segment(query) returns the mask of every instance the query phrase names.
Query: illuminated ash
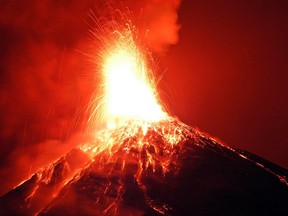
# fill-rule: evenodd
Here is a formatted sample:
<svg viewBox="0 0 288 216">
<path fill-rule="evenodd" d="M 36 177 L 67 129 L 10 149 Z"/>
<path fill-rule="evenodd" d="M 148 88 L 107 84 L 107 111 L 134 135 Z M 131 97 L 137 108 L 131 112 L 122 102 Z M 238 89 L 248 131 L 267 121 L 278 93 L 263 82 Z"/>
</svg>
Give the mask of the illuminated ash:
<svg viewBox="0 0 288 216">
<path fill-rule="evenodd" d="M 31 178 L 8 193 L 0 199 L 1 207 L 1 213 L 14 214 L 69 215 L 220 215 L 279 215 L 287 212 L 288 196 L 287 179 L 287 171 L 249 153 L 229 148 L 219 143 L 200 132 L 173 119 L 167 119 L 162 121 L 151 123 L 128 122 L 118 128 L 99 132 L 94 141 L 80 146 L 56 162 L 34 174 Z"/>
</svg>

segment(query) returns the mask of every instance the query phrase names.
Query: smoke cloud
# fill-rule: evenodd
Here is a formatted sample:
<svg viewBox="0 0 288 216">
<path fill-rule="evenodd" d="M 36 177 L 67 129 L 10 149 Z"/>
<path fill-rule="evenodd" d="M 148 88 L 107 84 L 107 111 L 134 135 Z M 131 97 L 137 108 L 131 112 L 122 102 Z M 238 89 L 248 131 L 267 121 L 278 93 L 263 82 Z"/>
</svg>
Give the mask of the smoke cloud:
<svg viewBox="0 0 288 216">
<path fill-rule="evenodd" d="M 85 139 L 80 135 L 75 135 L 84 129 L 85 108 L 97 83 L 93 82 L 93 75 L 86 57 L 81 52 L 85 52 L 88 42 L 89 18 L 87 14 L 89 10 L 101 15 L 103 10 L 107 5 L 106 1 L 101 0 L 97 1 L 93 0 L 80 1 L 74 0 L 33 0 L 27 1 L 17 0 L 11 1 L 5 0 L 1 2 L 0 13 L 0 128 L 0 139 L 1 143 L 0 158 L 0 174 L 7 177 L 1 181 L 0 195 L 36 169 L 54 159 Z M 125 1 L 114 1 L 115 8 L 119 4 L 126 5 L 137 16 L 144 22 L 142 31 L 151 43 L 151 48 L 156 52 L 165 52 L 170 45 L 177 43 L 179 26 L 177 22 L 177 10 L 180 4 L 180 0 L 158 0 L 136 1 L 127 0 Z"/>
<path fill-rule="evenodd" d="M 149 4 L 144 8 L 143 13 L 144 20 L 147 22 L 147 26 L 149 30 L 148 39 L 151 43 L 153 50 L 159 52 L 167 51 L 168 47 L 178 42 L 178 33 L 180 26 L 178 23 L 178 9 L 180 5 L 180 0 L 151 0 L 150 4 Z"/>
<path fill-rule="evenodd" d="M 180 29 L 180 25 L 178 22 L 178 10 L 180 6 L 181 0 L 155 0 L 137 1 L 137 3 L 131 0 L 127 0 L 123 2 L 125 2 L 132 11 L 136 12 L 135 15 L 137 18 L 137 14 L 141 14 L 140 19 L 139 25 L 143 25 L 142 29 L 146 38 L 151 44 L 151 48 L 154 52 L 161 53 L 165 53 L 171 45 L 177 44 L 178 40 L 178 33 Z"/>
</svg>

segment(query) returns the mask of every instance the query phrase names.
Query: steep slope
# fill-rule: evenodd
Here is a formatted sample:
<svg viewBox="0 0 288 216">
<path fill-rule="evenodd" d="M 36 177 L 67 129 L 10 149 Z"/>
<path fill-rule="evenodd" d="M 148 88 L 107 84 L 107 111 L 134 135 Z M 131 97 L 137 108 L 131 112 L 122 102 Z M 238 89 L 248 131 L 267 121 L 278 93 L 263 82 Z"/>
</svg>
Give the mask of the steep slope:
<svg viewBox="0 0 288 216">
<path fill-rule="evenodd" d="M 247 152 L 233 149 L 219 143 L 198 131 L 172 119 L 153 123 L 141 124 L 137 122 L 129 122 L 121 127 L 97 133 L 94 141 L 80 146 L 61 158 L 56 162 L 34 174 L 31 178 L 0 198 L 1 213 L 28 215 L 34 214 L 45 215 L 163 215 L 278 215 L 288 213 L 287 207 L 288 203 L 287 170 L 278 167 Z"/>
</svg>

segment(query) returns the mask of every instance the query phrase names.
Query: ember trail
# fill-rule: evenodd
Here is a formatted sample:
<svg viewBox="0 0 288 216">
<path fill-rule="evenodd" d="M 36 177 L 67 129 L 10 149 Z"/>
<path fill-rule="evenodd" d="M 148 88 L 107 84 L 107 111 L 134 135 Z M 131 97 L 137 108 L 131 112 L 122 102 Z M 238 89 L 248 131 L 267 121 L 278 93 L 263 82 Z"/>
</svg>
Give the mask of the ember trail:
<svg viewBox="0 0 288 216">
<path fill-rule="evenodd" d="M 132 137 L 145 137 L 147 130 L 153 128 L 157 122 L 167 122 L 174 121 L 163 109 L 158 98 L 152 70 L 149 67 L 147 58 L 150 57 L 150 66 L 154 63 L 151 54 L 148 49 L 142 46 L 137 33 L 137 29 L 130 20 L 126 20 L 126 17 L 121 17 L 124 24 L 118 23 L 114 20 L 110 21 L 105 20 L 103 23 L 96 19 L 97 28 L 93 30 L 95 38 L 101 45 L 101 49 L 95 57 L 95 62 L 100 61 L 99 68 L 101 76 L 102 84 L 100 91 L 101 96 L 101 100 L 93 99 L 91 104 L 95 103 L 89 120 L 95 126 L 100 119 L 105 122 L 105 128 L 95 133 L 95 142 L 85 145 L 81 147 L 84 151 L 92 153 L 93 157 L 99 153 L 108 152 L 112 155 L 119 149 L 125 139 Z M 173 145 L 177 143 L 181 138 L 181 130 L 175 128 L 168 133 L 166 124 L 163 128 L 163 133 L 165 134 L 166 144 Z M 140 150 L 146 142 L 141 139 L 137 141 L 137 149 Z M 126 144 L 125 150 L 130 149 Z"/>
<path fill-rule="evenodd" d="M 101 72 L 101 79 L 102 83 L 100 91 L 100 101 L 95 98 L 92 101 L 92 112 L 89 121 L 91 125 L 97 124 L 100 119 L 105 122 L 107 128 L 115 128 L 120 125 L 133 121 L 142 122 L 144 128 L 147 123 L 163 120 L 168 116 L 164 111 L 159 101 L 152 70 L 149 68 L 154 62 L 151 54 L 147 48 L 142 46 L 139 37 L 137 29 L 130 20 L 126 20 L 126 18 L 121 17 L 120 23 L 116 23 L 116 20 L 100 22 L 100 20 L 96 20 L 97 27 L 93 31 L 98 44 L 100 44 L 100 51 L 94 56 L 96 64 L 98 65 L 97 69 Z"/>
</svg>

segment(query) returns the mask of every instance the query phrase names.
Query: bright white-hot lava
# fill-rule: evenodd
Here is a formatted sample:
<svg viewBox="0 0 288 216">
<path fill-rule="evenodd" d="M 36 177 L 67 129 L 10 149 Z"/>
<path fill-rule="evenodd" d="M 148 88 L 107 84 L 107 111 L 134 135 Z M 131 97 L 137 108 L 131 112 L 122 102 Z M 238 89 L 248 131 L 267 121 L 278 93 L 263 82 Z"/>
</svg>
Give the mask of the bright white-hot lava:
<svg viewBox="0 0 288 216">
<path fill-rule="evenodd" d="M 100 109 L 101 118 L 105 121 L 109 128 L 114 128 L 129 121 L 137 121 L 145 123 L 159 121 L 164 119 L 168 116 L 163 110 L 159 102 L 156 90 L 152 72 L 148 63 L 147 58 L 151 61 L 151 56 L 146 49 L 141 49 L 136 29 L 130 22 L 126 22 L 125 25 L 108 25 L 97 25 L 95 34 L 101 45 L 101 49 L 99 53 L 100 61 L 100 67 L 98 68 L 101 72 L 101 94 Z M 92 110 L 92 114 L 97 113 Z"/>
<path fill-rule="evenodd" d="M 103 69 L 105 84 L 105 89 L 106 113 L 109 119 L 113 121 L 130 120 L 157 121 L 162 120 L 165 114 L 162 109 L 156 98 L 156 93 L 152 81 L 148 79 L 147 68 L 144 57 L 139 52 L 135 44 L 119 44 L 121 45 L 110 52 L 107 56 L 104 63 Z M 129 40 L 130 43 L 134 42 Z"/>
</svg>

